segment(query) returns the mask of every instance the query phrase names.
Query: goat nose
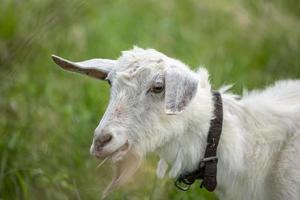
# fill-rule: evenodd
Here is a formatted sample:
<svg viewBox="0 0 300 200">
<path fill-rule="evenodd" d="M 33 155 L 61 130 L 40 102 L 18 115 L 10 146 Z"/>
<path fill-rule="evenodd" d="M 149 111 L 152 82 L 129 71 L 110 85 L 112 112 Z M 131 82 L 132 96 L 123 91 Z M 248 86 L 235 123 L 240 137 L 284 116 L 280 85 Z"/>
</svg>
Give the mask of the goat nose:
<svg viewBox="0 0 300 200">
<path fill-rule="evenodd" d="M 113 134 L 108 133 L 104 134 L 100 136 L 97 137 L 95 141 L 96 146 L 99 147 L 103 147 L 112 140 L 113 136 L 111 135 Z"/>
</svg>

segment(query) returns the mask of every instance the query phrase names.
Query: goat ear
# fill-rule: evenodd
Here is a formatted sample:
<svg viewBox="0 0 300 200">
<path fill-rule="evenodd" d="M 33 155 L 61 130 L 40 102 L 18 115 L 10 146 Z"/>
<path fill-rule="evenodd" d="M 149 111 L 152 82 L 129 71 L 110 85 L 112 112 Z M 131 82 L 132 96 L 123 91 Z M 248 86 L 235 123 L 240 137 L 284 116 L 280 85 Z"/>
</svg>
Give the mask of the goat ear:
<svg viewBox="0 0 300 200">
<path fill-rule="evenodd" d="M 165 75 L 165 108 L 166 114 L 173 115 L 177 114 L 183 111 L 185 108 L 190 102 L 197 92 L 198 80 L 194 75 L 187 70 L 175 67 L 171 67 L 166 70 Z"/>
<path fill-rule="evenodd" d="M 117 61 L 113 60 L 105 59 L 93 59 L 80 62 L 73 62 L 52 54 L 52 58 L 54 62 L 62 68 L 69 71 L 81 73 L 95 78 L 104 80 L 107 76 L 110 71 L 115 67 Z"/>
</svg>

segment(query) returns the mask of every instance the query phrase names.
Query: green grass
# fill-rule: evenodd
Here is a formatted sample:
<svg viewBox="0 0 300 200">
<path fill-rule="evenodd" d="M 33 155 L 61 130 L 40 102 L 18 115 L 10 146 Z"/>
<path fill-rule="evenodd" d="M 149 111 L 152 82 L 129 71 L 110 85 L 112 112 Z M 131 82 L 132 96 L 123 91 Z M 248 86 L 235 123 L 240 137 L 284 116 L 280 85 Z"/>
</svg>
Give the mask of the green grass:
<svg viewBox="0 0 300 200">
<path fill-rule="evenodd" d="M 217 1 L 205 0 L 165 1 L 153 0 L 109 1 L 89 0 L 91 1 L 69 0 L 63 1 L 53 0 L 35 1 L 0 0 L 0 159 L 0 200 L 25 199 L 99 199 L 101 192 L 111 177 L 111 170 L 108 164 L 96 169 L 98 162 L 88 154 L 93 132 L 107 105 L 109 89 L 106 84 L 81 76 L 63 72 L 50 59 L 51 53 L 75 60 L 81 60 L 95 57 L 116 58 L 120 55 L 120 51 L 128 49 L 135 45 L 154 48 L 172 57 L 178 58 L 194 68 L 201 64 L 208 67 L 214 88 L 226 83 L 235 83 L 234 91 L 241 94 L 242 88 L 261 88 L 277 79 L 300 78 L 300 4 L 297 0 L 252 1 L 244 0 Z M 217 199 L 212 195 L 198 188 L 199 184 L 194 186 L 188 193 L 179 192 L 173 185 L 173 179 L 158 180 L 155 176 L 157 157 L 149 156 L 133 181 L 115 192 L 110 199 L 173 199 L 177 200 L 200 199 Z"/>
</svg>

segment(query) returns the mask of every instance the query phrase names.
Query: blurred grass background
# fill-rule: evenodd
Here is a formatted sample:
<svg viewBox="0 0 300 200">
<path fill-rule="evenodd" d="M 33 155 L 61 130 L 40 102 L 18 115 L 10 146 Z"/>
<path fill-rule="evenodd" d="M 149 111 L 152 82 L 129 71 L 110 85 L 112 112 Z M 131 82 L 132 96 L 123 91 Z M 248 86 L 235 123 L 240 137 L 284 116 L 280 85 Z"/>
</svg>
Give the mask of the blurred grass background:
<svg viewBox="0 0 300 200">
<path fill-rule="evenodd" d="M 300 78 L 300 0 L 274 0 L 270 1 L 238 0 L 217 1 L 213 0 L 187 0 L 183 1 L 135 0 L 128 1 L 92 0 L 88 1 L 72 0 L 61 1 L 57 0 L 0 0 L 0 196 L 0 200 L 25 199 L 99 199 L 102 191 L 111 177 L 111 170 L 108 164 L 96 169 L 98 162 L 88 154 L 93 132 L 107 105 L 109 90 L 108 86 L 104 83 L 81 76 L 63 72 L 50 59 L 51 53 L 75 60 L 81 60 L 96 57 L 117 58 L 122 50 L 130 49 L 134 44 L 144 48 L 151 47 L 163 52 L 172 57 L 178 58 L 194 68 L 201 64 L 205 65 L 209 70 L 214 88 L 226 83 L 235 83 L 234 92 L 241 93 L 243 88 L 260 88 L 278 79 Z M 177 200 L 200 199 L 217 199 L 211 194 L 199 189 L 197 184 L 191 190 L 185 193 L 178 191 L 173 185 L 173 180 L 159 180 L 155 177 L 156 157 L 152 156 L 145 162 L 133 181 L 115 192 L 109 199 L 173 199 Z"/>
</svg>

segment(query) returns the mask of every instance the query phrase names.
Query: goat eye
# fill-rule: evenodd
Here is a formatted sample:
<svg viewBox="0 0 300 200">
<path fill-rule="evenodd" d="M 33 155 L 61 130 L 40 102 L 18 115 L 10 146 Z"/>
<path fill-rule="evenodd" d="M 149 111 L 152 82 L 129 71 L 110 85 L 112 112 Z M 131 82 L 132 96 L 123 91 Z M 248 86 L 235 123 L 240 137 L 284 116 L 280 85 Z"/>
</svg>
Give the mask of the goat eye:
<svg viewBox="0 0 300 200">
<path fill-rule="evenodd" d="M 164 87 L 163 85 L 154 85 L 151 89 L 152 92 L 155 93 L 159 93 L 163 91 Z"/>
<path fill-rule="evenodd" d="M 147 92 L 148 94 L 148 92 L 157 93 L 161 93 L 164 89 L 165 82 L 164 81 L 164 77 L 162 75 L 158 74 L 155 78 L 154 76 L 154 79 L 152 83 L 152 86 L 150 88 Z"/>
</svg>

